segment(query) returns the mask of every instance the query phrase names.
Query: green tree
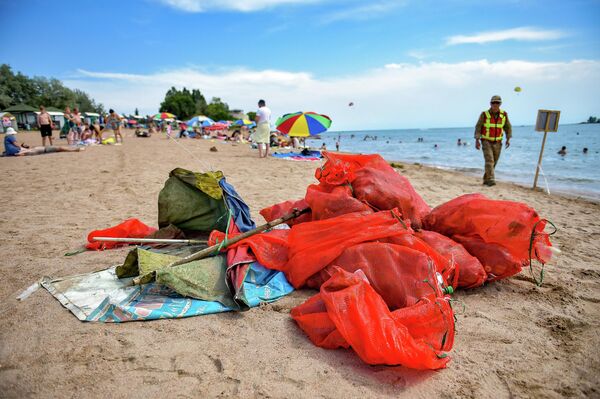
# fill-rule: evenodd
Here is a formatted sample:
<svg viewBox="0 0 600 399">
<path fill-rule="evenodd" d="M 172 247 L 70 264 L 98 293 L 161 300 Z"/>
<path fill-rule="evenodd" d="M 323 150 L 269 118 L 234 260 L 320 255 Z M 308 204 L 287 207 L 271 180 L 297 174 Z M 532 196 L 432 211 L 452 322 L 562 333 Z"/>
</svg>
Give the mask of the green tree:
<svg viewBox="0 0 600 399">
<path fill-rule="evenodd" d="M 40 105 L 57 107 L 62 109 L 66 106 L 78 106 L 83 111 L 91 111 L 102 112 L 103 108 L 102 104 L 98 104 L 86 93 L 80 90 L 72 90 L 64 86 L 62 82 L 54 78 L 36 77 L 31 78 L 19 72 L 15 74 L 8 64 L 2 64 L 0 67 L 0 108 L 6 108 L 12 105 L 23 103 L 36 107 Z"/>
<path fill-rule="evenodd" d="M 252 111 L 247 113 L 248 118 L 250 121 L 254 121 L 256 117 L 256 112 L 255 112 Z"/>
<path fill-rule="evenodd" d="M 134 115 L 139 115 L 139 111 L 137 107 L 136 106 L 134 113 Z"/>
<path fill-rule="evenodd" d="M 180 91 L 173 87 L 168 90 L 163 101 L 160 106 L 160 112 L 167 112 L 175 114 L 178 118 L 184 120 L 188 119 L 194 115 L 196 108 L 194 101 L 190 92 L 185 88 Z"/>
<path fill-rule="evenodd" d="M 592 116 L 591 115 L 588 119 L 587 123 L 598 123 L 598 119 L 596 117 Z"/>
<path fill-rule="evenodd" d="M 193 99 L 195 104 L 195 114 L 203 115 L 206 113 L 207 105 L 206 99 L 198 89 L 193 89 L 191 93 Z"/>
<path fill-rule="evenodd" d="M 213 97 L 211 101 L 207 106 L 205 115 L 212 119 L 216 121 L 221 120 L 230 120 L 232 119 L 229 108 L 228 104 L 221 101 L 221 99 L 217 97 Z"/>
</svg>

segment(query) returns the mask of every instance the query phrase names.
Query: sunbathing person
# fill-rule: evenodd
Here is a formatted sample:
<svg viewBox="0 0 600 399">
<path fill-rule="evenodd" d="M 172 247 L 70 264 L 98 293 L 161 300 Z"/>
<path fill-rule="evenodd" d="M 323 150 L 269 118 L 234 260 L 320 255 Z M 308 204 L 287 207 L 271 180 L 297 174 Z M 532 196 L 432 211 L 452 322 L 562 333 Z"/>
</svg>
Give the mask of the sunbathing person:
<svg viewBox="0 0 600 399">
<path fill-rule="evenodd" d="M 17 133 L 12 127 L 7 129 L 4 141 L 5 151 L 4 156 L 19 156 L 38 155 L 47 153 L 62 152 L 77 152 L 83 150 L 84 148 L 65 146 L 43 146 L 30 148 L 24 143 L 17 143 L 16 136 Z"/>
</svg>

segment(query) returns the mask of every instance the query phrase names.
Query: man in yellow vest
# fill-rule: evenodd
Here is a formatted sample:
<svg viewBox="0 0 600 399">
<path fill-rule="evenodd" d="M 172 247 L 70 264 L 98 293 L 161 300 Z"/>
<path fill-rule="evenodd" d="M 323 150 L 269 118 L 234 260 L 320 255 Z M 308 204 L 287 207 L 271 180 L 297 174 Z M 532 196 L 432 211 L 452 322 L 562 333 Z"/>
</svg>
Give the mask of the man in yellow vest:
<svg viewBox="0 0 600 399">
<path fill-rule="evenodd" d="M 477 150 L 482 149 L 485 162 L 485 172 L 483 178 L 483 184 L 489 186 L 495 185 L 494 169 L 499 159 L 502 147 L 503 132 L 507 133 L 505 145 L 509 149 L 512 132 L 512 128 L 506 112 L 500 109 L 502 101 L 501 96 L 495 95 L 490 99 L 490 109 L 481 113 L 475 129 L 475 146 Z"/>
</svg>

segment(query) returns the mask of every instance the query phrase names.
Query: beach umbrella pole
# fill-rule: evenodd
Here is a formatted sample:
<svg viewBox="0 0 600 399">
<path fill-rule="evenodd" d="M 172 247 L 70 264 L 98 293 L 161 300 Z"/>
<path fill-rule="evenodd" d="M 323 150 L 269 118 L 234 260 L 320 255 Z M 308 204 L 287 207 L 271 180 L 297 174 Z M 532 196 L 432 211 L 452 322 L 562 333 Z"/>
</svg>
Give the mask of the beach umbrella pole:
<svg viewBox="0 0 600 399">
<path fill-rule="evenodd" d="M 280 218 L 262 225 L 254 229 L 236 236 L 223 242 L 209 247 L 169 264 L 164 267 L 172 267 L 188 263 L 193 261 L 202 259 L 218 253 L 219 251 L 247 238 L 260 233 L 304 214 L 310 212 L 310 208 L 299 209 L 295 208 L 292 212 Z M 132 285 L 140 285 L 143 276 L 138 276 L 132 280 Z"/>
<path fill-rule="evenodd" d="M 109 242 L 135 243 L 161 244 L 188 244 L 192 245 L 197 244 L 206 244 L 207 241 L 188 239 L 169 239 L 147 238 L 127 238 L 105 237 L 92 237 L 92 241 Z"/>
</svg>

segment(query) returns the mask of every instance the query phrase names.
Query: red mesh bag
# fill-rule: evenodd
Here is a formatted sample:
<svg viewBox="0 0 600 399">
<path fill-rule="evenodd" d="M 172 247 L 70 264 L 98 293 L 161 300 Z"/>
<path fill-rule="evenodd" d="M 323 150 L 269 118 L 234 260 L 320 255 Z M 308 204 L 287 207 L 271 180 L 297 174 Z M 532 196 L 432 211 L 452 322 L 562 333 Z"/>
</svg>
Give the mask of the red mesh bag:
<svg viewBox="0 0 600 399">
<path fill-rule="evenodd" d="M 295 209 L 301 210 L 309 207 L 308 203 L 303 199 L 295 200 L 297 201 L 291 200 L 282 202 L 263 209 L 259 212 L 262 217 L 268 222 L 282 217 L 291 213 Z M 286 222 L 290 227 L 295 224 L 306 222 L 312 220 L 310 212 L 290 220 Z"/>
<path fill-rule="evenodd" d="M 444 280 L 450 284 L 452 284 L 455 273 L 455 263 L 451 260 L 441 255 L 432 247 L 418 237 L 413 234 L 406 234 L 402 235 L 396 235 L 379 240 L 381 241 L 403 246 L 416 250 L 425 254 L 432 260 L 436 270 L 441 274 Z"/>
<path fill-rule="evenodd" d="M 129 243 L 117 242 L 106 242 L 92 241 L 93 237 L 133 238 L 143 238 L 155 232 L 158 229 L 148 226 L 136 218 L 130 218 L 115 226 L 101 230 L 95 230 L 90 232 L 87 237 L 88 243 L 84 246 L 90 250 L 101 250 L 110 249 L 125 245 Z"/>
<path fill-rule="evenodd" d="M 275 229 L 265 233 L 257 234 L 232 245 L 229 245 L 226 250 L 234 249 L 243 246 L 249 246 L 258 261 L 264 266 L 271 269 L 280 270 L 285 269 L 288 259 L 288 253 L 289 249 L 288 238 L 290 230 Z M 223 242 L 225 238 L 225 233 L 215 230 L 209 235 L 208 245 L 211 246 Z M 229 234 L 229 239 L 234 237 L 240 233 Z"/>
<path fill-rule="evenodd" d="M 456 270 L 454 277 L 451 278 L 453 288 L 471 288 L 483 285 L 486 280 L 486 272 L 478 259 L 470 254 L 461 244 L 441 234 L 432 231 L 424 230 L 420 230 L 414 234 L 434 249 L 441 255 L 454 262 Z"/>
<path fill-rule="evenodd" d="M 354 178 L 352 185 L 354 196 L 377 210 L 386 210 L 395 208 L 399 209 L 405 219 L 410 220 L 413 227 L 417 229 L 421 227 L 422 219 L 429 213 L 431 209 L 414 189 L 407 178 L 399 174 L 392 168 L 385 163 L 385 166 L 377 168 L 371 167 L 364 167 L 354 172 Z"/>
<path fill-rule="evenodd" d="M 391 312 L 383 300 L 369 284 L 360 270 L 353 274 L 339 269 L 322 286 L 319 294 L 308 301 L 292 310 L 292 316 L 315 344 L 321 343 L 328 348 L 350 345 L 360 358 L 368 364 L 402 365 L 413 369 L 437 369 L 444 368 L 450 359 L 440 352 L 450 350 L 453 344 L 454 334 L 453 310 L 443 298 L 436 298 L 433 303 L 426 299 L 410 307 Z M 335 334 L 336 329 L 345 343 Z M 305 316 L 311 315 L 312 319 Z"/>
<path fill-rule="evenodd" d="M 316 170 L 315 176 L 321 184 L 336 185 L 341 185 L 349 183 L 353 181 L 355 171 L 366 166 L 379 167 L 390 167 L 384 159 L 378 155 L 368 155 L 346 154 L 332 153 L 324 151 L 322 155 L 326 161 L 323 166 Z"/>
<path fill-rule="evenodd" d="M 512 276 L 520 272 L 523 265 L 522 261 L 512 255 L 507 248 L 501 245 L 493 243 L 487 243 L 478 237 L 471 237 L 456 235 L 452 238 L 462 244 L 466 250 L 477 258 L 481 263 L 487 276 L 487 281 L 493 281 Z"/>
<path fill-rule="evenodd" d="M 383 299 L 388 306 L 392 310 L 414 305 L 425 296 L 432 300 L 444 294 L 437 280 L 435 267 L 432 262 L 424 253 L 402 246 L 386 243 L 370 242 L 356 245 L 346 249 L 343 253 L 328 266 L 311 277 L 307 282 L 307 287 L 318 288 L 334 274 L 338 268 L 351 272 L 362 270 L 373 288 Z"/>
<path fill-rule="evenodd" d="M 372 241 L 390 236 L 401 234 L 407 234 L 411 231 L 400 221 L 400 216 L 397 210 L 393 210 L 364 215 L 354 213 L 348 214 L 325 220 L 308 222 L 295 225 L 289 230 L 274 230 L 268 233 L 258 234 L 243 240 L 229 247 L 234 248 L 240 245 L 249 245 L 260 263 L 270 269 L 279 270 L 284 272 L 289 282 L 296 288 L 302 287 L 308 278 L 328 265 L 340 255 L 347 248 L 362 242 Z M 216 241 L 222 242 L 225 234 L 213 230 L 209 239 L 209 245 L 213 245 Z"/>
<path fill-rule="evenodd" d="M 341 347 L 348 348 L 349 344 L 340 334 L 332 320 L 329 318 L 325 304 L 322 300 L 320 294 L 316 294 L 299 306 L 292 308 L 291 312 L 291 316 L 298 324 L 303 331 L 308 335 L 310 340 L 317 346 L 327 349 L 335 349 Z"/>
<path fill-rule="evenodd" d="M 342 254 L 345 249 L 362 242 L 372 241 L 390 236 L 401 234 L 406 234 L 410 231 L 400 222 L 400 216 L 397 210 L 393 210 L 364 215 L 353 213 L 344 215 L 329 219 L 300 224 L 293 227 L 289 235 L 289 256 L 287 264 L 283 270 L 289 282 L 296 288 L 300 288 L 310 276 L 321 270 Z"/>
<path fill-rule="evenodd" d="M 551 257 L 551 245 L 548 234 L 544 232 L 546 220 L 540 218 L 535 210 L 522 203 L 507 201 L 491 200 L 481 194 L 467 194 L 459 197 L 437 207 L 425 218 L 425 228 L 442 234 L 449 237 L 456 235 L 482 238 L 485 243 L 498 244 L 504 247 L 513 256 L 524 264 L 529 262 L 530 243 L 532 257 L 545 264 Z"/>
<path fill-rule="evenodd" d="M 332 186 L 326 185 L 310 185 L 307 190 L 305 198 L 312 211 L 312 216 L 313 220 L 320 220 L 334 217 L 349 213 L 360 212 L 364 214 L 369 213 L 373 213 L 373 210 L 367 205 L 352 196 L 352 191 L 349 185 Z"/>
</svg>

